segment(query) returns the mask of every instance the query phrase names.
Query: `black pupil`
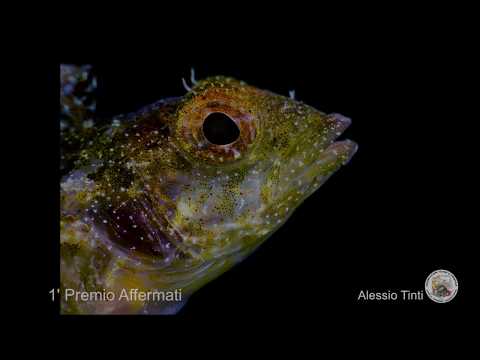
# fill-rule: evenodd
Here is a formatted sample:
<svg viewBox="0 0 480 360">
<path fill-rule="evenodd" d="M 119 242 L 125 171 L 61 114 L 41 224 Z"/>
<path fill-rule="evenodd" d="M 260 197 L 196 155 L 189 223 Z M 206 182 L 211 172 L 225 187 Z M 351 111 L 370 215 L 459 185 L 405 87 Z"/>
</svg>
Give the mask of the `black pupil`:
<svg viewBox="0 0 480 360">
<path fill-rule="evenodd" d="M 205 119 L 203 125 L 203 132 L 208 141 L 214 144 L 219 145 L 224 145 L 232 143 L 237 140 L 240 134 L 240 130 L 236 124 L 231 118 L 224 114 L 216 112 L 208 115 Z"/>
</svg>

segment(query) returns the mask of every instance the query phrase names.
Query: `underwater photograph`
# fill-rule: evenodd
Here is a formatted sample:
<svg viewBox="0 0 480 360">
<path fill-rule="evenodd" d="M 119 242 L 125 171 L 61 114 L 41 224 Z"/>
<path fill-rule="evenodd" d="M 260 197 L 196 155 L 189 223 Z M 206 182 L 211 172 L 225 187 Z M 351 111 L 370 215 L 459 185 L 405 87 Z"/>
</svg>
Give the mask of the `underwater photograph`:
<svg viewBox="0 0 480 360">
<path fill-rule="evenodd" d="M 458 103 L 465 100 L 457 74 L 439 48 L 402 42 L 400 36 L 387 43 L 339 43 L 328 50 L 303 48 L 295 54 L 278 48 L 253 56 L 209 52 L 188 56 L 160 52 L 157 57 L 128 59 L 65 56 L 52 67 L 58 109 L 59 169 L 59 236 L 52 244 L 52 254 L 59 254 L 49 295 L 55 312 L 62 315 L 269 315 L 307 313 L 313 319 L 321 319 L 327 309 L 360 309 L 366 304 L 460 304 L 464 299 L 463 280 L 462 239 L 468 238 L 466 224 L 472 216 L 461 204 L 468 159 L 457 152 L 468 153 L 472 143 L 457 144 L 461 130 L 453 120 L 459 113 Z"/>
</svg>

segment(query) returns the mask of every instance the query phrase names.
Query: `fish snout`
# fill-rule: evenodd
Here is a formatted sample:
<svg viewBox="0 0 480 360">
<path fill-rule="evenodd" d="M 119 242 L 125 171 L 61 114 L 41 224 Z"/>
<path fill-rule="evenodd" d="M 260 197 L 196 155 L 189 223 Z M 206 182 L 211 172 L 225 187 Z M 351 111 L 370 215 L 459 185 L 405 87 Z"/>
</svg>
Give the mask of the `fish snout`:
<svg viewBox="0 0 480 360">
<path fill-rule="evenodd" d="M 347 164 L 358 149 L 357 144 L 350 140 L 346 140 L 334 141 L 351 125 L 351 119 L 340 114 L 333 113 L 328 115 L 322 115 L 318 122 L 313 123 L 310 129 L 306 129 L 305 135 L 299 138 L 294 150 L 286 161 L 282 163 L 279 179 L 281 184 L 279 195 L 282 192 L 295 195 L 293 198 L 299 200 L 307 197 L 320 187 L 327 179 L 343 165 Z"/>
</svg>

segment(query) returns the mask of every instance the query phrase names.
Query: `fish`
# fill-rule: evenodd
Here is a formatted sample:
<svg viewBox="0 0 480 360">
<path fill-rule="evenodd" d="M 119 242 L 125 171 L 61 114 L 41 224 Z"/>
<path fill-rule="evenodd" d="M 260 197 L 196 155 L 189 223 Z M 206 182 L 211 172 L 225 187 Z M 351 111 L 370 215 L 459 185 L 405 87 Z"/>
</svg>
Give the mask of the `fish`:
<svg viewBox="0 0 480 360">
<path fill-rule="evenodd" d="M 190 86 L 183 80 L 187 92 L 184 96 L 162 99 L 137 111 L 107 119 L 97 119 L 95 95 L 97 84 L 91 65 L 60 65 L 60 72 L 60 314 L 174 314 L 179 312 L 192 294 L 246 258 L 287 221 L 294 211 L 334 173 L 351 159 L 359 147 L 352 140 L 336 140 L 351 124 L 351 119 L 338 113 L 326 114 L 296 99 L 293 91 L 286 97 L 227 76 L 213 76 L 197 81 L 192 73 Z"/>
</svg>

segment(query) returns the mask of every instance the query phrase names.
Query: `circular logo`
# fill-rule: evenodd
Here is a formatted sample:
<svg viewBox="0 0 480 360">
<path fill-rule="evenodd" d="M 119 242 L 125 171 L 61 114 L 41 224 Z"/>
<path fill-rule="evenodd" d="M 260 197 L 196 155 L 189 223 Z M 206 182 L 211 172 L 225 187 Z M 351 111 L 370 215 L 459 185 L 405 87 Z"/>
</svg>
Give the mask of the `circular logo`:
<svg viewBox="0 0 480 360">
<path fill-rule="evenodd" d="M 456 296 L 458 289 L 458 283 L 456 277 L 450 272 L 446 270 L 436 270 L 429 275 L 426 280 L 425 285 L 425 290 L 429 298 L 433 301 L 439 303 L 445 303 L 450 301 Z"/>
</svg>

